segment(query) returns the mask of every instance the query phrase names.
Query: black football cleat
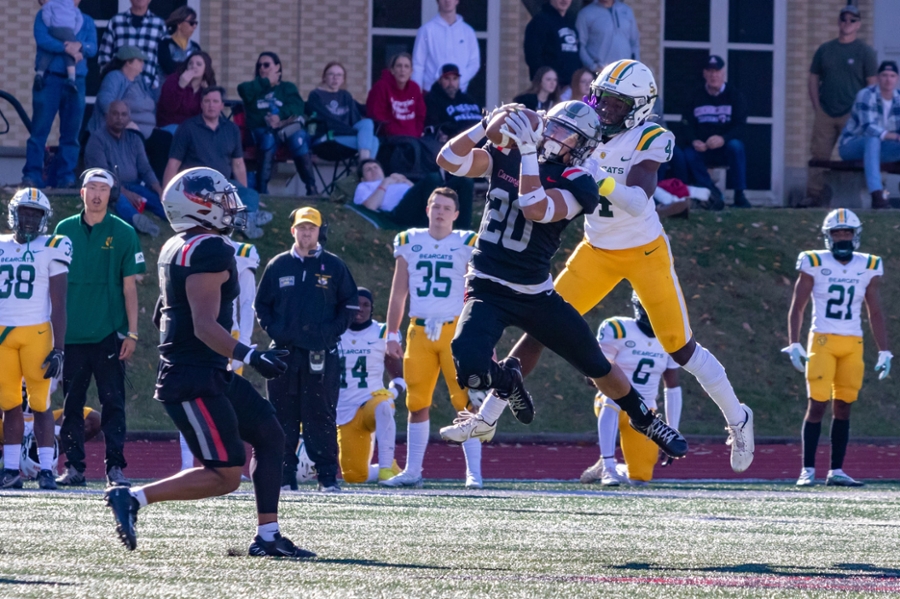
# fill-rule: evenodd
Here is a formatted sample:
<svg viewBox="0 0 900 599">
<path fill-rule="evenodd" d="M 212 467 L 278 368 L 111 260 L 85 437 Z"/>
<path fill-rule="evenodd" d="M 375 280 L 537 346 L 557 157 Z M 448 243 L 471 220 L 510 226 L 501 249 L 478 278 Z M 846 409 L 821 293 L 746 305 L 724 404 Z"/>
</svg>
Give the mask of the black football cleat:
<svg viewBox="0 0 900 599">
<path fill-rule="evenodd" d="M 656 443 L 661 449 L 665 453 L 673 458 L 682 458 L 688 453 L 688 445 L 686 440 L 679 431 L 669 426 L 654 413 L 652 421 L 645 426 L 636 425 L 632 419 L 629 424 L 633 429 L 643 434 Z"/>
<path fill-rule="evenodd" d="M 0 489 L 23 489 L 23 483 L 22 478 L 18 469 L 14 470 L 10 469 L 0 470 Z"/>
<path fill-rule="evenodd" d="M 525 387 L 519 359 L 515 357 L 508 357 L 498 364 L 510 373 L 513 378 L 514 384 L 512 391 L 505 397 L 498 392 L 498 396 L 507 401 L 510 409 L 513 414 L 518 421 L 524 424 L 529 424 L 533 421 L 535 414 L 533 399 Z"/>
<path fill-rule="evenodd" d="M 37 481 L 40 489 L 47 490 L 55 490 L 58 488 L 52 471 L 47 469 L 43 470 L 40 470 L 37 476 Z"/>
<path fill-rule="evenodd" d="M 116 530 L 120 539 L 125 547 L 130 550 L 135 550 L 137 543 L 135 526 L 139 504 L 136 498 L 132 496 L 129 489 L 125 487 L 111 487 L 106 490 L 105 497 L 108 506 L 112 509 L 116 522 Z"/>
<path fill-rule="evenodd" d="M 291 541 L 279 533 L 275 533 L 273 541 L 264 541 L 259 535 L 255 536 L 253 541 L 250 546 L 248 552 L 249 556 L 270 557 L 279 557 L 299 559 L 304 559 L 317 557 L 315 553 L 298 547 Z"/>
</svg>

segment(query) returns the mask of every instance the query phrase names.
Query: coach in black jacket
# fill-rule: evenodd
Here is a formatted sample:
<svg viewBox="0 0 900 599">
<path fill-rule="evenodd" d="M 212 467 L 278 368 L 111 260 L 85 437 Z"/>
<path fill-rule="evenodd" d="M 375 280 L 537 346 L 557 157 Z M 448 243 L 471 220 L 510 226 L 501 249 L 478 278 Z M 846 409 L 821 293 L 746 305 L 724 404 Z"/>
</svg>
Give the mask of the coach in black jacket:
<svg viewBox="0 0 900 599">
<path fill-rule="evenodd" d="M 267 394 L 274 407 L 285 434 L 283 488 L 297 489 L 297 449 L 301 421 L 307 453 L 316 466 L 320 491 L 339 491 L 336 481 L 338 462 L 337 430 L 335 422 L 340 380 L 339 359 L 336 350 L 339 337 L 345 332 L 358 309 L 357 287 L 346 264 L 335 255 L 323 250 L 318 240 L 323 218 L 317 210 L 304 206 L 291 214 L 291 229 L 295 242 L 290 251 L 279 254 L 268 263 L 260 281 L 255 303 L 256 312 L 261 326 L 273 340 L 272 346 L 291 350 L 288 373 L 267 382 Z"/>
</svg>

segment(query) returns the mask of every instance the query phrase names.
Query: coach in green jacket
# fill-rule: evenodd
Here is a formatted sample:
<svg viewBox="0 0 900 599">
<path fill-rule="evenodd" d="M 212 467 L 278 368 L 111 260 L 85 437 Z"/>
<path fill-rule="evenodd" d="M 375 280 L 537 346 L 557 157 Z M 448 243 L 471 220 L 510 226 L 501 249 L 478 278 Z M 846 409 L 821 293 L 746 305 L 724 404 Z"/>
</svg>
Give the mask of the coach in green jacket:
<svg viewBox="0 0 900 599">
<path fill-rule="evenodd" d="M 110 485 L 130 485 L 122 470 L 126 467 L 124 447 L 126 429 L 124 365 L 134 352 L 137 340 L 138 300 L 135 275 L 145 272 L 144 257 L 135 231 L 130 225 L 108 212 L 110 196 L 117 183 L 113 175 L 102 169 L 90 169 L 84 174 L 81 192 L 84 208 L 80 213 L 62 221 L 56 226 L 56 233 L 68 236 L 73 246 L 73 257 L 69 272 L 67 313 L 70 324 L 66 333 L 63 375 L 64 419 L 61 431 L 62 449 L 66 454 L 67 473 L 57 479 L 58 485 L 84 486 L 85 457 L 83 411 L 92 375 L 96 381 L 101 407 L 101 427 L 105 437 L 107 478 Z"/>
</svg>

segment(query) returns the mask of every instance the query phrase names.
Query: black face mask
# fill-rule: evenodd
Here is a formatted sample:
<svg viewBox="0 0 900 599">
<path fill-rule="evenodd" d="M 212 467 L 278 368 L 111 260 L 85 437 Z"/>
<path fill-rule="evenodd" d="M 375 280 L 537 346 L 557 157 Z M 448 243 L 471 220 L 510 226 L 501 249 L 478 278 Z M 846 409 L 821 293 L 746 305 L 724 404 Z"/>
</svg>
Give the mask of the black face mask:
<svg viewBox="0 0 900 599">
<path fill-rule="evenodd" d="M 852 257 L 854 249 L 852 240 L 843 240 L 841 241 L 832 242 L 832 253 L 835 258 L 840 260 L 844 260 Z"/>
<path fill-rule="evenodd" d="M 641 305 L 640 309 L 636 304 L 634 307 L 635 320 L 640 330 L 648 337 L 655 338 L 655 335 L 648 315 Z"/>
<path fill-rule="evenodd" d="M 362 323 L 358 323 L 354 320 L 349 326 L 349 330 L 356 332 L 361 331 L 369 327 L 372 323 L 371 316 L 368 320 Z"/>
</svg>

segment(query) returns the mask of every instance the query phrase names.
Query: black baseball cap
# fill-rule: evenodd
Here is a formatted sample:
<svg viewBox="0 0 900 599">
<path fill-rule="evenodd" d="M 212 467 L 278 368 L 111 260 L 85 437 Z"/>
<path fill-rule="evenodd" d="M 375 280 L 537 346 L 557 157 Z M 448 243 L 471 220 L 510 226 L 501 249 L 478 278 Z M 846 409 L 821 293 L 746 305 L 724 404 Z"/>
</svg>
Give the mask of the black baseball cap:
<svg viewBox="0 0 900 599">
<path fill-rule="evenodd" d="M 842 8 L 839 14 L 839 18 L 848 13 L 853 15 L 861 19 L 861 15 L 859 9 L 854 5 L 848 4 Z"/>
<path fill-rule="evenodd" d="M 719 70 L 723 69 L 725 65 L 725 61 L 721 57 L 717 55 L 710 55 L 705 64 L 704 65 L 704 70 Z"/>
<path fill-rule="evenodd" d="M 900 70 L 898 70 L 898 66 L 896 62 L 892 60 L 884 60 L 879 66 L 877 71 L 879 74 L 885 71 L 891 71 L 895 73 L 900 74 Z"/>
<path fill-rule="evenodd" d="M 442 77 L 448 74 L 454 74 L 460 77 L 460 72 L 458 66 L 449 62 L 448 64 L 444 64 L 441 68 L 441 75 Z"/>
</svg>

